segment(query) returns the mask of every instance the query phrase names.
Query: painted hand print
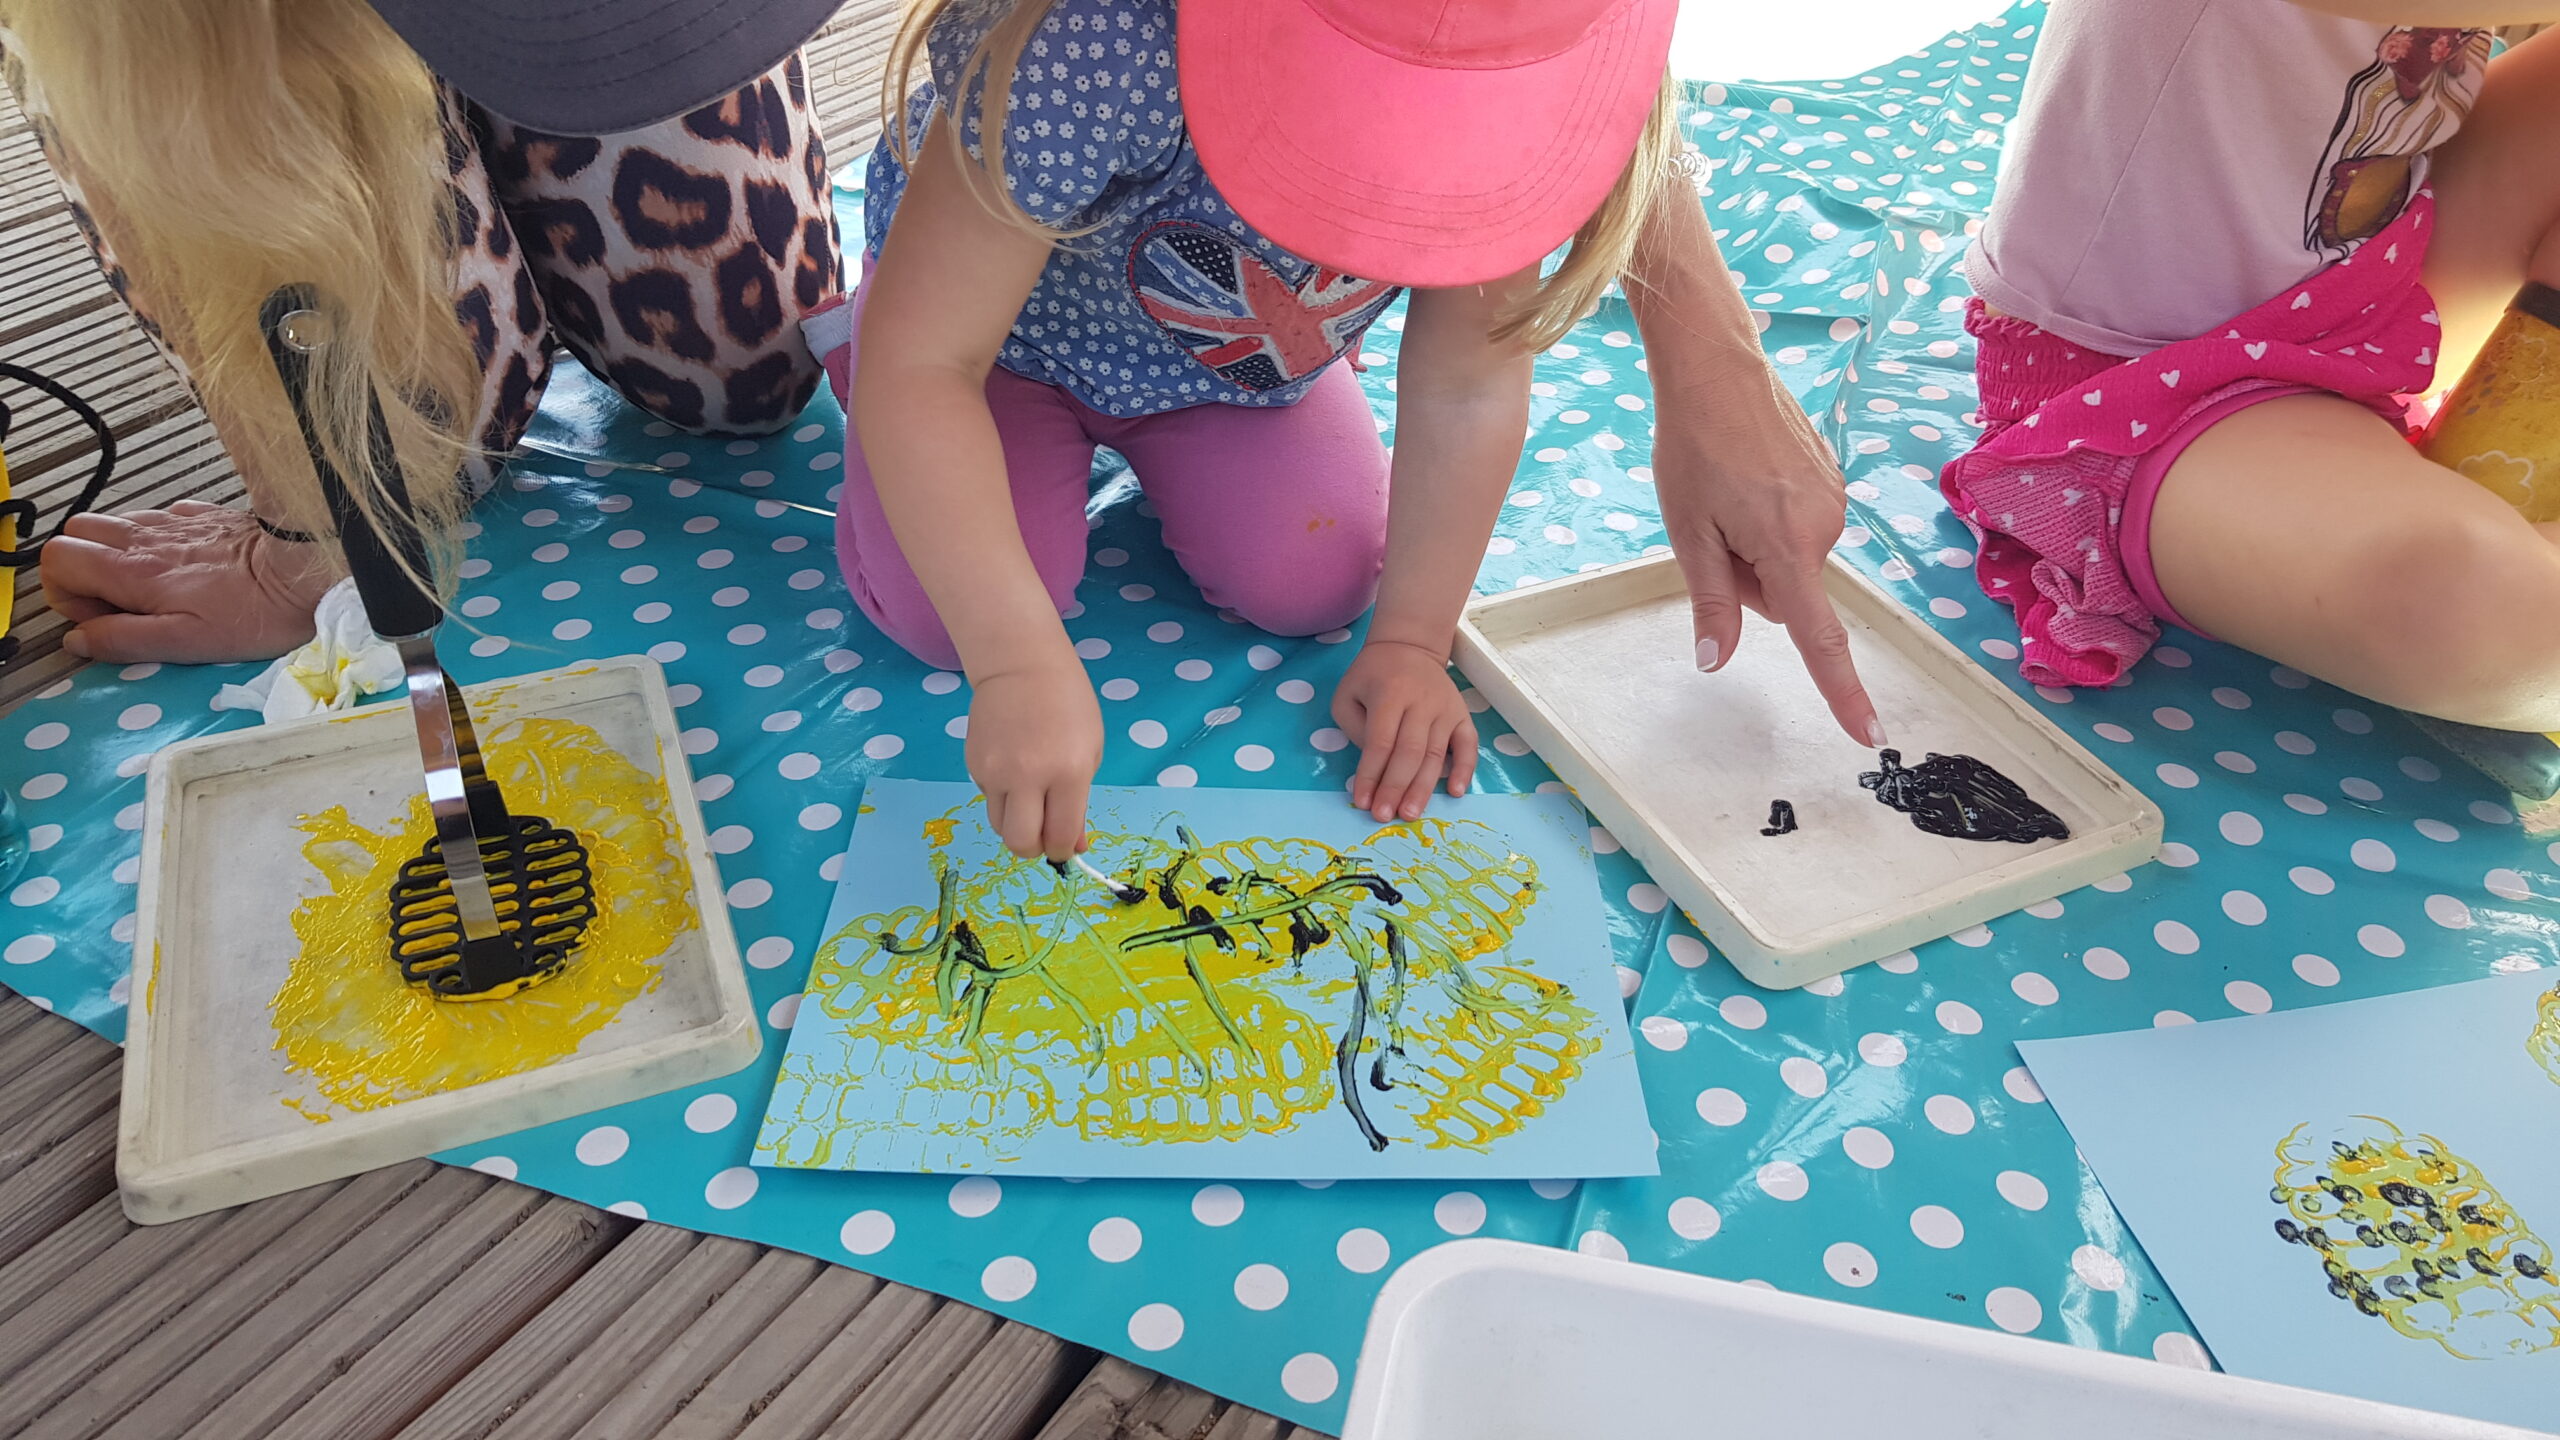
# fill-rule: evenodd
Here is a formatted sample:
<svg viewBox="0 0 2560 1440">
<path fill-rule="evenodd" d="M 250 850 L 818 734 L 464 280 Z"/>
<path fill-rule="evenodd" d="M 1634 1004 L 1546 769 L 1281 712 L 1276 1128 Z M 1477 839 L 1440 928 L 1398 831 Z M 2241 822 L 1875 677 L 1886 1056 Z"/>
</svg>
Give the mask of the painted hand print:
<svg viewBox="0 0 2560 1440">
<path fill-rule="evenodd" d="M 757 1150 L 757 1164 L 810 1168 L 1209 1176 L 1573 1176 L 1653 1173 L 1652 1151 L 1580 815 L 1562 796 L 1481 797 L 1419 822 L 1380 829 L 1329 793 L 1097 790 L 1088 869 L 1010 856 L 983 823 L 983 804 L 967 786 L 875 780 L 867 794 Z"/>
</svg>

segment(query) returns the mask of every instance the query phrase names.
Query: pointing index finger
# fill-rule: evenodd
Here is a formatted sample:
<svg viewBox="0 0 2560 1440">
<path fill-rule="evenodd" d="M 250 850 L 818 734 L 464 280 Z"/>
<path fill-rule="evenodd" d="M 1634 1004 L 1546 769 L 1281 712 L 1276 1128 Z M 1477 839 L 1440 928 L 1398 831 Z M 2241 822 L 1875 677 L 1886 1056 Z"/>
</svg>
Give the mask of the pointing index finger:
<svg viewBox="0 0 2560 1440">
<path fill-rule="evenodd" d="M 1770 568 L 1759 577 L 1774 619 L 1785 626 L 1813 681 L 1837 721 L 1849 736 L 1874 749 L 1887 744 L 1875 707 L 1858 674 L 1847 633 L 1822 582 L 1822 561 L 1817 560 L 1810 570 Z"/>
</svg>

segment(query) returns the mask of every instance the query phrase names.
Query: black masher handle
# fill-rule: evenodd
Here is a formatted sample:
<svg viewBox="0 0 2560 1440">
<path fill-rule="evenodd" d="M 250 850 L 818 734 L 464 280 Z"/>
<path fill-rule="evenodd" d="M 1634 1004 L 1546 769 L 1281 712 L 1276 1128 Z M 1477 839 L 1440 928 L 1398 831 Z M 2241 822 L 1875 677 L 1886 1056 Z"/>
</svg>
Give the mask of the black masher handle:
<svg viewBox="0 0 2560 1440">
<path fill-rule="evenodd" d="M 368 396 L 370 450 L 373 469 L 384 490 L 369 517 L 321 446 L 311 413 L 309 388 L 313 354 L 290 334 L 292 317 L 308 311 L 314 331 L 328 324 L 317 291 L 299 283 L 276 289 L 261 308 L 261 325 L 272 360 L 290 401 L 335 524 L 343 554 L 376 634 L 389 640 L 433 632 L 444 618 L 441 604 L 423 582 L 432 573 L 424 539 L 412 511 L 405 480 L 399 470 L 378 396 Z"/>
</svg>

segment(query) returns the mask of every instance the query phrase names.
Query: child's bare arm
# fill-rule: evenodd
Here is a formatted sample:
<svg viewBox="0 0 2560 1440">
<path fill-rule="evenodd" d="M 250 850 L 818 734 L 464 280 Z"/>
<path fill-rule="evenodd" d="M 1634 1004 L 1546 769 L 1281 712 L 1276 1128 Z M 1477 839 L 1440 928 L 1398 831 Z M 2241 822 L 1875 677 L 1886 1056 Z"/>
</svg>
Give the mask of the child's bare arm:
<svg viewBox="0 0 2560 1440">
<path fill-rule="evenodd" d="M 1446 671 L 1456 625 L 1517 463 L 1526 424 L 1531 355 L 1491 338 L 1492 327 L 1509 302 L 1536 285 L 1535 269 L 1490 286 L 1414 292 L 1402 341 L 1387 550 L 1379 597 L 1367 642 L 1336 695 L 1334 716 L 1363 752 L 1352 790 L 1352 802 L 1382 820 L 1418 816 L 1445 770 L 1451 795 L 1465 793 L 1475 764 L 1475 731 Z"/>
<path fill-rule="evenodd" d="M 971 187 L 986 182 L 966 167 L 939 121 L 919 152 L 875 270 L 869 277 L 851 407 L 857 437 L 896 540 L 951 636 L 974 689 L 967 762 L 989 801 L 989 821 L 1014 852 L 1066 859 L 1083 840 L 1086 793 L 1102 749 L 1098 705 L 1020 534 L 998 431 L 984 395 L 988 375 L 1048 257 L 1050 240 L 997 216 Z"/>
</svg>

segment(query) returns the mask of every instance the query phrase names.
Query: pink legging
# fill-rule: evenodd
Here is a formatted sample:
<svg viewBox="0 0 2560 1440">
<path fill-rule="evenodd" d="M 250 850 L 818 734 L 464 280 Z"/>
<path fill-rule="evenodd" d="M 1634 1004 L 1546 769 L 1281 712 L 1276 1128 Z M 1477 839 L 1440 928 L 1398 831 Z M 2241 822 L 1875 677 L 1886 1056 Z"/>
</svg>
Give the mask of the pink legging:
<svg viewBox="0 0 2560 1440">
<path fill-rule="evenodd" d="M 1134 420 L 1103 415 L 1060 388 L 996 367 L 985 389 L 1004 453 L 1019 530 L 1053 603 L 1065 610 L 1084 571 L 1088 530 L 1085 507 L 1096 446 L 1125 456 L 1160 521 L 1164 541 L 1208 601 L 1275 635 L 1310 635 L 1346 626 L 1375 599 L 1386 534 L 1388 460 L 1361 385 L 1347 365 L 1336 363 L 1291 407 L 1258 409 L 1209 403 Z M 855 602 L 866 616 L 907 651 L 936 666 L 960 668 L 958 651 L 892 534 L 850 424 L 837 524 L 839 559 Z M 858 353 L 859 299 L 842 331 L 814 316 L 809 328 L 840 401 L 846 399 Z"/>
</svg>

